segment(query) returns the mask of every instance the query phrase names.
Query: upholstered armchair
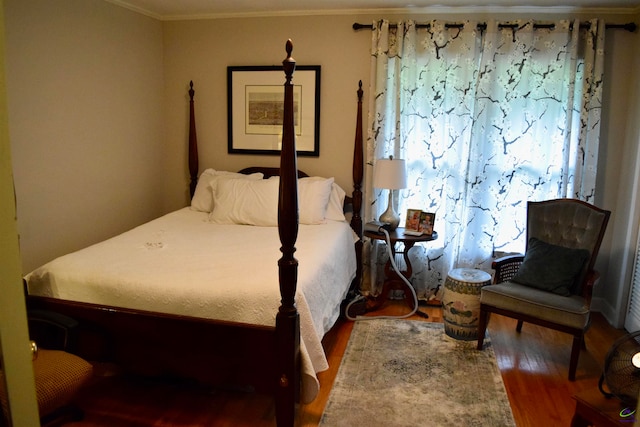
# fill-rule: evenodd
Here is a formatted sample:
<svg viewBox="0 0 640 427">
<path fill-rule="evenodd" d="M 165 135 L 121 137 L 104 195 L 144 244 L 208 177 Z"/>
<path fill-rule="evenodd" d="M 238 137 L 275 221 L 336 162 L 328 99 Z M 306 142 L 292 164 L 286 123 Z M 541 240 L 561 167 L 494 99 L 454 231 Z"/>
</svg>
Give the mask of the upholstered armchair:
<svg viewBox="0 0 640 427">
<path fill-rule="evenodd" d="M 80 389 L 84 387 L 91 379 L 93 375 L 93 366 L 73 353 L 76 349 L 76 339 L 78 324 L 76 320 L 62 314 L 45 310 L 28 310 L 28 317 L 30 337 L 38 345 L 34 349 L 34 373 L 37 398 L 42 426 L 65 419 L 78 420 L 83 419 L 83 412 L 73 404 L 73 400 Z"/>
<path fill-rule="evenodd" d="M 584 345 L 584 335 L 590 323 L 590 307 L 593 288 L 600 276 L 593 268 L 611 212 L 576 199 L 557 199 L 540 202 L 527 202 L 527 243 L 525 255 L 509 256 L 494 261 L 492 267 L 495 271 L 493 284 L 482 288 L 477 349 L 482 350 L 490 312 L 518 319 L 516 331 L 520 332 L 524 321 L 570 334 L 573 338 L 568 378 L 574 380 L 581 349 Z"/>
<path fill-rule="evenodd" d="M 77 322 L 69 317 L 53 312 L 34 310 L 28 313 L 32 355 L 36 394 L 41 425 L 57 425 L 64 421 L 81 419 L 83 415 L 82 411 L 73 404 L 73 399 L 78 391 L 91 380 L 93 371 L 92 365 L 83 359 L 71 353 L 74 348 L 74 330 L 77 326 Z M 10 425 L 6 418 L 8 411 L 8 402 L 4 389 L 0 389 L 0 427 L 4 422 Z M 0 381 L 3 381 L 2 372 L 0 368 Z"/>
</svg>

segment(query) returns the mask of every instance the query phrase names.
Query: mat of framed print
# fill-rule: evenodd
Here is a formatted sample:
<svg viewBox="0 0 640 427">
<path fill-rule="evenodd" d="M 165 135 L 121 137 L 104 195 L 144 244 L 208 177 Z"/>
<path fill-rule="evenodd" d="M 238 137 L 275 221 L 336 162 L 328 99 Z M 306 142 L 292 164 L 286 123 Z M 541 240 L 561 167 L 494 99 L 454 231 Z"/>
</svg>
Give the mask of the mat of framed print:
<svg viewBox="0 0 640 427">
<path fill-rule="evenodd" d="M 285 76 L 281 66 L 228 66 L 227 71 L 228 134 L 228 153 L 243 154 L 270 154 L 279 155 L 281 148 Z M 296 66 L 292 81 L 294 86 L 294 116 L 297 152 L 299 156 L 319 156 L 320 103 L 320 86 L 321 66 L 309 65 L 311 66 Z"/>
</svg>

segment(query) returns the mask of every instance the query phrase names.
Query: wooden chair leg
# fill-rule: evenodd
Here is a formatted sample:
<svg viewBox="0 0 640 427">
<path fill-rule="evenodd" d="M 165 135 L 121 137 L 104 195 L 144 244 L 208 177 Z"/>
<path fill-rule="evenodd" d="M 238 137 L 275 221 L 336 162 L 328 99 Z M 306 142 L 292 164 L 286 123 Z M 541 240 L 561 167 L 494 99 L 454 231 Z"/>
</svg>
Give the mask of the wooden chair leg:
<svg viewBox="0 0 640 427">
<path fill-rule="evenodd" d="M 478 326 L 477 349 L 482 350 L 488 322 L 489 315 L 490 313 L 481 307 L 478 322 Z"/>
<path fill-rule="evenodd" d="M 580 353 L 583 344 L 584 338 L 582 333 L 574 335 L 573 343 L 571 353 L 570 361 L 568 379 L 574 382 L 577 369 L 577 366 Z"/>
<path fill-rule="evenodd" d="M 519 334 L 520 333 L 522 329 L 523 323 L 523 321 L 522 320 L 518 320 L 516 330 Z"/>
</svg>

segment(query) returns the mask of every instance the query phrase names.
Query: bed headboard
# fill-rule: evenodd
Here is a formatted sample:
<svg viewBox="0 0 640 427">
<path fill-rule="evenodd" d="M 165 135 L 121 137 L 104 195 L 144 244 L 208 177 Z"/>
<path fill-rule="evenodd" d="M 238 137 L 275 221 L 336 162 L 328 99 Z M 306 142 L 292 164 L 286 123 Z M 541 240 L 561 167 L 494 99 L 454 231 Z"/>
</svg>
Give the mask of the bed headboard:
<svg viewBox="0 0 640 427">
<path fill-rule="evenodd" d="M 245 168 L 239 171 L 239 173 L 246 174 L 263 173 L 265 179 L 271 178 L 271 177 L 280 175 L 280 169 L 273 167 L 262 167 L 257 166 Z M 308 174 L 298 169 L 297 172 L 298 178 L 303 178 L 309 176 Z"/>
</svg>

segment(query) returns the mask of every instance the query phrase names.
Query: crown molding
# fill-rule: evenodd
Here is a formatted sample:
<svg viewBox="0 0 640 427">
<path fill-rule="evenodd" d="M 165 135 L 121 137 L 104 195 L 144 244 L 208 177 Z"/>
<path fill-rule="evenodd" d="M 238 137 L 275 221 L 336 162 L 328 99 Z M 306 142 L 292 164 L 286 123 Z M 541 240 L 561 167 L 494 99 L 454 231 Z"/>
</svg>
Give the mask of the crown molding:
<svg viewBox="0 0 640 427">
<path fill-rule="evenodd" d="M 161 15 L 130 4 L 125 0 L 104 0 L 108 2 L 161 21 L 202 20 L 274 17 L 319 16 L 358 15 L 407 15 L 411 14 L 418 15 L 472 15 L 476 14 L 505 15 L 521 14 L 526 15 L 573 15 L 580 14 L 597 16 L 601 17 L 615 15 L 640 15 L 640 6 L 628 7 L 602 7 L 548 6 L 439 6 L 400 8 L 346 9 L 316 10 L 299 10 L 277 11 L 214 13 L 182 14 L 172 15 Z"/>
<path fill-rule="evenodd" d="M 167 17 L 161 15 L 150 11 L 146 9 L 133 5 L 132 5 L 125 0 L 103 0 L 105 1 L 140 14 L 146 16 L 153 18 L 157 20 L 167 20 Z"/>
</svg>

